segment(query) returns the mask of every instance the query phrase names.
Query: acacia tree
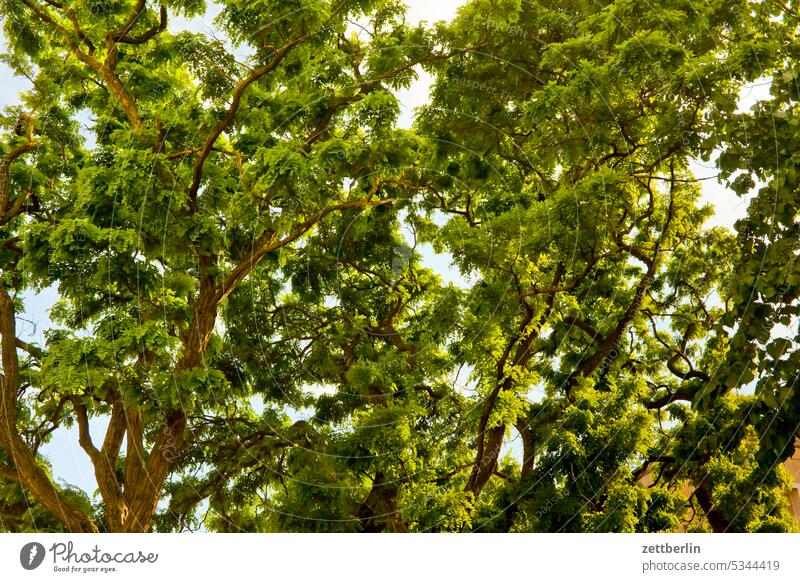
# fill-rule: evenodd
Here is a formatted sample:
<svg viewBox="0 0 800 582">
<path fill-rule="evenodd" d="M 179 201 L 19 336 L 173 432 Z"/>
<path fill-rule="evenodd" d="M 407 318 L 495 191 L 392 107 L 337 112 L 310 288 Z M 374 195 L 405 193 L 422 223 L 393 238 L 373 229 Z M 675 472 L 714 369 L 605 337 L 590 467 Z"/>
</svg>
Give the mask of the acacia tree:
<svg viewBox="0 0 800 582">
<path fill-rule="evenodd" d="M 758 58 L 771 48 L 768 42 L 736 44 L 736 39 L 751 38 L 767 20 L 764 9 L 753 20 L 748 2 L 705 5 L 677 1 L 660 10 L 635 1 L 601 3 L 469 3 L 449 32 L 458 44 L 488 33 L 491 40 L 478 51 L 433 66 L 439 74 L 432 105 L 423 112 L 418 129 L 435 143 L 427 204 L 454 217 L 430 235 L 454 255 L 461 269 L 481 276 L 466 310 L 459 353 L 471 366 L 481 396 L 475 410 L 475 455 L 464 491 L 479 498 L 473 528 L 497 529 L 646 531 L 674 527 L 687 515 L 683 496 L 687 481 L 692 490 L 688 501 L 714 530 L 790 528 L 780 488 L 786 484 L 777 465 L 791 449 L 796 427 L 781 426 L 774 444 L 783 453 L 753 472 L 757 437 L 747 429 L 747 416 L 758 400 L 732 392 L 754 378 L 741 373 L 742 343 L 718 331 L 725 325 L 743 325 L 742 307 L 732 309 L 728 287 L 737 270 L 733 236 L 719 229 L 702 229 L 709 210 L 699 205 L 699 190 L 687 163 L 725 140 L 721 125 L 736 109 L 738 87 L 763 73 Z M 511 479 L 498 467 L 512 425 L 522 445 L 521 463 Z M 726 391 L 709 404 L 703 398 L 718 381 L 724 369 Z M 651 471 L 658 487 L 642 487 L 638 480 Z M 664 433 L 659 427 L 663 419 L 679 425 Z M 680 400 L 705 410 L 692 413 Z M 751 299 L 738 290 L 739 302 Z"/>
<path fill-rule="evenodd" d="M 418 126 L 419 168 L 407 172 L 406 186 L 421 191 L 406 207 L 419 239 L 450 252 L 463 274 L 478 277 L 478 284 L 459 296 L 461 308 L 448 334 L 437 336 L 451 355 L 438 366 L 468 366 L 478 395 L 453 407 L 447 454 L 421 455 L 393 415 L 385 416 L 387 384 L 396 388 L 391 404 L 400 405 L 407 380 L 374 371 L 375 353 L 363 353 L 352 369 L 371 372 L 352 377 L 348 350 L 379 330 L 402 352 L 414 346 L 415 326 L 386 328 L 374 312 L 358 338 L 321 321 L 309 343 L 307 364 L 320 371 L 320 353 L 336 393 L 310 400 L 317 412 L 304 427 L 323 431 L 332 419 L 344 435 L 317 434 L 253 479 L 249 470 L 235 486 L 246 515 L 223 515 L 236 528 L 254 527 L 259 510 L 276 529 L 650 531 L 709 526 L 716 531 L 791 529 L 782 492 L 786 482 L 775 457 L 758 468 L 758 439 L 747 419 L 759 399 L 733 392 L 748 381 L 725 361 L 742 357 L 723 329 L 738 317 L 727 299 L 741 265 L 733 235 L 723 230 L 702 228 L 711 211 L 699 203 L 699 188 L 687 162 L 726 140 L 720 124 L 735 112 L 739 86 L 761 74 L 755 58 L 772 48 L 743 43 L 720 53 L 718 39 L 750 37 L 759 23 L 742 18 L 746 4 L 708 7 L 699 12 L 690 4 L 676 4 L 674 12 L 650 14 L 637 2 L 566 6 L 540 2 L 523 5 L 471 2 L 441 39 L 451 47 L 479 47 L 430 66 L 438 78 L 431 106 L 423 110 Z M 330 271 L 331 260 L 311 254 L 303 260 L 316 288 L 335 296 L 348 322 L 366 314 L 362 293 L 374 287 L 395 290 L 385 279 L 389 247 L 368 236 L 363 240 L 384 256 L 369 270 L 337 257 L 337 279 Z M 387 452 L 358 426 L 359 411 L 367 418 L 388 420 L 374 434 L 406 454 L 377 469 Z M 521 443 L 521 464 L 504 455 L 503 444 L 513 426 Z M 727 389 L 707 407 L 703 397 L 725 369 Z M 335 233 L 344 257 L 355 253 L 348 235 Z M 777 429 L 784 454 L 795 431 Z M 437 435 L 415 425 L 416 436 L 438 442 Z M 276 484 L 259 498 L 253 491 L 264 483 Z M 445 388 L 438 393 L 458 401 L 458 391 Z M 350 399 L 359 383 L 362 395 Z"/>
<path fill-rule="evenodd" d="M 391 158 L 400 147 L 390 139 L 390 119 L 397 106 L 389 90 L 409 83 L 416 63 L 443 57 L 430 48 L 427 31 L 403 25 L 400 9 L 391 2 L 226 2 L 217 20 L 230 45 L 196 34 L 167 32 L 170 13 L 191 16 L 204 9 L 198 2 L 42 2 L 26 0 L 3 2 L 2 14 L 11 49 L 6 57 L 18 73 L 34 76 L 30 101 L 60 105 L 68 120 L 84 110 L 93 118 L 96 147 L 69 165 L 69 175 L 48 192 L 54 208 L 40 208 L 24 227 L 21 265 L 37 287 L 57 283 L 61 299 L 50 316 L 60 326 L 48 332 L 46 348 L 27 371 L 30 382 L 21 383 L 14 325 L 15 307 L 9 294 L 3 295 L 3 443 L 13 463 L 3 472 L 18 475 L 21 485 L 72 531 L 149 531 L 165 482 L 196 433 L 248 401 L 254 386 L 229 379 L 226 368 L 213 365 L 223 334 L 218 313 L 248 277 L 277 281 L 265 290 L 278 294 L 282 284 L 280 259 L 292 245 L 335 212 L 392 205 L 391 185 L 397 172 Z M 94 514 L 61 494 L 37 462 L 34 450 L 19 435 L 24 407 L 19 395 L 47 403 L 55 425 L 76 423 L 82 445 L 93 464 L 103 505 Z M 349 20 L 364 17 L 370 22 L 366 41 L 346 35 Z M 48 110 L 32 107 L 27 135 L 34 142 Z M 106 416 L 109 424 L 101 443 L 91 439 L 90 418 Z M 15 293 L 23 288 L 13 268 L 6 268 L 7 287 Z M 33 146 L 25 144 L 8 154 L 9 165 Z M 16 213 L 26 206 L 23 192 L 10 199 Z M 235 52 L 247 52 L 245 63 Z"/>
<path fill-rule="evenodd" d="M 3 376 L 0 418 L 0 516 L 5 530 L 172 531 L 202 526 L 217 531 L 559 531 L 789 530 L 781 462 L 792 453 L 798 424 L 796 343 L 779 326 L 797 325 L 797 175 L 793 161 L 797 13 L 793 3 L 672 1 L 659 7 L 637 0 L 598 2 L 471 0 L 450 25 L 408 26 L 401 6 L 390 0 L 220 2 L 216 26 L 224 38 L 169 31 L 171 18 L 204 13 L 200 2 L 4 0 L 0 7 L 10 48 L 3 59 L 34 86 L 6 116 L 0 175 L 0 328 Z M 704 226 L 709 215 L 690 161 L 720 151 L 719 169 L 733 191 L 743 193 L 763 183 L 737 233 Z M 100 502 L 55 482 L 39 449 L 59 428 L 74 425 L 96 473 Z M 16 324 L 27 291 L 49 286 L 60 291 L 42 347 L 19 340 Z M 397 129 L 397 89 L 408 85 L 421 65 L 435 77 L 430 103 L 420 111 L 413 131 Z M 741 87 L 762 75 L 772 84 L 772 100 L 743 113 L 736 108 Z M 449 254 L 463 283 L 447 284 L 425 263 L 429 248 Z"/>
</svg>

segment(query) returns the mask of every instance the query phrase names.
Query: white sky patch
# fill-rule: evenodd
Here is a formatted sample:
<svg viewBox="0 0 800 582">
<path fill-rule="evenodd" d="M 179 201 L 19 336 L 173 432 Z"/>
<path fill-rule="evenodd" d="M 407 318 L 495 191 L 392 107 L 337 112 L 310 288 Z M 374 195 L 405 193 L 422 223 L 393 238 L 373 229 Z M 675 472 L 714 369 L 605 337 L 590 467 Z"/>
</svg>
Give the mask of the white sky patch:
<svg viewBox="0 0 800 582">
<path fill-rule="evenodd" d="M 168 26 L 168 30 L 173 33 L 184 31 L 189 31 L 208 34 L 219 38 L 220 34 L 214 25 L 215 18 L 222 12 L 222 8 L 219 4 L 212 2 L 208 2 L 206 13 L 200 16 L 188 18 L 182 15 L 170 15 Z"/>
<path fill-rule="evenodd" d="M 408 88 L 399 90 L 395 93 L 398 99 L 400 109 L 400 113 L 397 124 L 401 129 L 408 129 L 412 126 L 415 116 L 416 109 L 426 104 L 429 100 L 430 90 L 433 83 L 433 78 L 419 67 L 416 67 L 417 78 Z"/>
<path fill-rule="evenodd" d="M 770 92 L 771 79 L 766 77 L 760 77 L 753 82 L 744 86 L 740 89 L 737 113 L 745 113 L 749 111 L 753 105 L 760 101 L 767 101 L 772 99 Z"/>
<path fill-rule="evenodd" d="M 750 201 L 754 194 L 750 193 L 740 196 L 720 182 L 717 176 L 719 171 L 715 164 L 716 157 L 709 162 L 705 162 L 697 159 L 690 162 L 689 167 L 692 173 L 700 181 L 701 195 L 701 202 L 713 206 L 715 214 L 706 221 L 705 226 L 709 228 L 720 226 L 732 229 L 736 221 L 746 216 Z"/>
<path fill-rule="evenodd" d="M 19 77 L 13 76 L 12 70 L 4 63 L 0 63 L 0 94 L 0 108 L 4 108 L 8 106 L 15 105 L 19 102 L 19 97 L 20 93 L 31 89 L 32 85 L 27 79 Z M 2 50 L 6 50 L 6 39 L 1 29 L 0 32 L 0 46 L 2 46 Z"/>
<path fill-rule="evenodd" d="M 89 109 L 82 109 L 76 113 L 76 118 L 82 129 L 80 133 L 84 140 L 84 147 L 89 150 L 94 150 L 96 146 L 96 136 L 94 129 L 96 121 Z"/>
<path fill-rule="evenodd" d="M 743 196 L 738 195 L 715 178 L 719 171 L 716 165 L 717 155 L 708 162 L 697 160 L 691 161 L 690 168 L 695 177 L 702 180 L 701 185 L 702 201 L 715 207 L 715 215 L 706 222 L 707 227 L 723 226 L 732 229 L 736 221 L 746 216 L 749 204 L 756 191 L 765 185 L 757 181 L 755 188 Z M 757 102 L 770 100 L 770 79 L 763 77 L 741 88 L 737 105 L 737 113 L 747 113 Z"/>
<path fill-rule="evenodd" d="M 408 7 L 407 17 L 407 22 L 414 23 L 418 23 L 424 21 L 431 23 L 444 20 L 449 21 L 454 17 L 459 7 L 466 4 L 466 0 L 404 0 Z"/>
</svg>

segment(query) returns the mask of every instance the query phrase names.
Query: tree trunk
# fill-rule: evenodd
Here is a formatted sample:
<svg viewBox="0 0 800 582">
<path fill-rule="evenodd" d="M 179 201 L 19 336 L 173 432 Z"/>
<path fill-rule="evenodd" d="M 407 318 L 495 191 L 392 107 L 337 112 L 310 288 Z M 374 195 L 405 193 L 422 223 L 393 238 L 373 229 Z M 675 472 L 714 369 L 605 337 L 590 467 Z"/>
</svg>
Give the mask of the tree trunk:
<svg viewBox="0 0 800 582">
<path fill-rule="evenodd" d="M 98 528 L 91 518 L 60 493 L 52 481 L 36 460 L 32 452 L 19 434 L 16 423 L 17 417 L 17 394 L 19 387 L 19 364 L 16 341 L 15 311 L 13 302 L 6 289 L 0 285 L 0 328 L 3 375 L 0 384 L 0 444 L 10 456 L 20 477 L 20 482 L 34 497 L 41 505 L 74 532 L 97 532 Z"/>
</svg>

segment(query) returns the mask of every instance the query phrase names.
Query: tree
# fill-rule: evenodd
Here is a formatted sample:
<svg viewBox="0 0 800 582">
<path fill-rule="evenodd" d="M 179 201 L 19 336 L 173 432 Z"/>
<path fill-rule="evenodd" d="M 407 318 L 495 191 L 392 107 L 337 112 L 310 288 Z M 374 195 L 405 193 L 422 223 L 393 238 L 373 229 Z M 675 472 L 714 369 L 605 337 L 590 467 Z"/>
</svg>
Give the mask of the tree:
<svg viewBox="0 0 800 582">
<path fill-rule="evenodd" d="M 469 3 L 451 29 L 454 44 L 488 38 L 480 51 L 435 64 L 438 81 L 431 105 L 422 115 L 418 129 L 434 143 L 426 207 L 454 216 L 430 237 L 449 249 L 464 271 L 479 274 L 460 342 L 461 355 L 472 367 L 481 397 L 475 415 L 475 454 L 466 491 L 479 499 L 474 527 L 485 529 L 588 530 L 632 531 L 675 527 L 685 503 L 674 504 L 686 480 L 713 530 L 790 527 L 779 491 L 785 484 L 777 467 L 792 449 L 796 426 L 782 426 L 775 444 L 784 455 L 773 455 L 757 472 L 752 466 L 753 438 L 746 415 L 757 400 L 733 396 L 731 391 L 754 378 L 737 374 L 734 361 L 744 362 L 739 344 L 720 329 L 742 321 L 727 300 L 732 275 L 740 269 L 732 236 L 720 229 L 702 229 L 709 210 L 699 205 L 699 191 L 688 162 L 724 140 L 720 126 L 736 109 L 738 87 L 758 76 L 754 63 L 771 45 L 747 43 L 720 52 L 719 41 L 751 37 L 767 17 L 749 19 L 747 2 L 705 5 L 677 2 L 660 11 L 635 1 L 604 3 Z M 512 425 L 523 445 L 522 463 L 513 476 L 484 491 L 498 473 L 505 440 Z M 640 487 L 638 478 L 659 466 L 670 477 L 665 490 Z M 738 471 L 753 473 L 739 477 L 736 503 L 728 496 L 724 511 L 715 499 Z M 727 391 L 709 403 L 704 398 L 727 365 Z M 674 505 L 671 518 L 653 525 L 653 507 Z M 659 438 L 661 420 L 680 423 Z M 699 412 L 686 411 L 677 401 L 688 401 Z M 777 379 L 762 367 L 764 383 Z M 720 410 L 736 409 L 728 418 Z M 723 458 L 728 470 L 721 479 Z"/>
<path fill-rule="evenodd" d="M 793 3 L 671 1 L 656 7 L 639 0 L 596 2 L 470 0 L 450 24 L 408 26 L 402 6 L 390 0 L 220 2 L 216 26 L 224 38 L 170 31 L 170 18 L 204 13 L 199 2 L 4 0 L 0 9 L 9 46 L 3 59 L 34 85 L 5 115 L 0 176 L 0 348 L 3 372 L 0 417 L 0 517 L 4 530 L 177 531 L 202 527 L 216 531 L 787 531 L 796 527 L 787 513 L 781 462 L 793 453 L 798 418 L 796 341 L 781 326 L 797 326 L 797 174 L 793 162 L 797 13 Z M 61 427 L 74 426 L 96 473 L 99 500 L 55 482 L 39 449 Z M 705 226 L 711 214 L 691 165 L 696 158 L 715 159 L 727 188 L 740 194 L 759 188 L 737 232 Z M 60 295 L 42 346 L 19 340 L 16 323 L 27 292 L 56 285 Z M 411 131 L 397 128 L 397 89 L 408 86 L 422 67 L 435 78 L 433 88 Z M 762 76 L 771 84 L 772 100 L 739 111 L 740 89 Z M 462 283 L 447 283 L 428 263 L 431 249 L 451 258 Z"/>
<path fill-rule="evenodd" d="M 392 204 L 391 187 L 396 171 L 390 159 L 400 147 L 387 140 L 396 106 L 389 89 L 409 83 L 416 63 L 443 57 L 430 49 L 426 30 L 404 26 L 392 2 L 295 2 L 227 2 L 218 20 L 232 47 L 194 33 L 170 34 L 167 29 L 169 13 L 191 16 L 204 8 L 197 2 L 62 3 L 27 1 L 2 3 L 6 34 L 13 48 L 6 56 L 18 74 L 35 75 L 26 116 L 28 141 L 8 153 L 8 165 L 17 162 L 32 146 L 54 107 L 64 112 L 65 124 L 52 146 L 66 141 L 71 155 L 64 178 L 40 194 L 43 199 L 19 228 L 26 245 L 19 262 L 8 260 L 2 305 L 4 390 L 3 445 L 10 450 L 23 487 L 72 531 L 149 531 L 165 482 L 186 450 L 191 437 L 241 405 L 262 388 L 234 382 L 215 363 L 223 334 L 217 314 L 250 275 L 266 281 L 267 291 L 280 292 L 281 259 L 294 243 L 336 212 L 373 209 Z M 34 449 L 22 441 L 16 418 L 25 407 L 17 395 L 44 401 L 55 425 L 77 423 L 81 445 L 93 463 L 103 503 L 99 514 L 88 513 L 63 496 L 36 462 Z M 48 333 L 46 350 L 25 366 L 32 381 L 21 384 L 17 357 L 14 296 L 23 288 L 17 265 L 37 287 L 57 284 L 62 298 L 51 317 L 60 326 Z M 82 109 L 93 117 L 97 145 L 90 154 L 81 153 L 79 139 L 65 135 Z M 370 18 L 369 42 L 346 36 L 347 22 L 362 15 Z M 102 444 L 92 441 L 88 420 L 98 415 L 110 418 Z M 5 194 L 2 207 L 21 216 L 25 193 Z M 237 61 L 235 48 L 250 52 L 245 63 Z"/>
</svg>

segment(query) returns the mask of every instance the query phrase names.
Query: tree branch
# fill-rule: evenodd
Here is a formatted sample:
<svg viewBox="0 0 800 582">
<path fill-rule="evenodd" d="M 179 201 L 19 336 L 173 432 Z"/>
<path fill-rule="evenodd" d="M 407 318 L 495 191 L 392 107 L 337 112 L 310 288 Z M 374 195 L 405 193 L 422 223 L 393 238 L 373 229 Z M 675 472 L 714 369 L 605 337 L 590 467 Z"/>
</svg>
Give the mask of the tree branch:
<svg viewBox="0 0 800 582">
<path fill-rule="evenodd" d="M 112 33 L 112 38 L 116 43 L 137 44 L 144 44 L 158 34 L 167 29 L 167 10 L 165 6 L 161 4 L 159 14 L 159 23 L 140 35 L 136 36 L 129 36 L 127 33 L 133 26 L 141 11 L 136 16 L 130 24 Z M 144 1 L 139 3 L 144 5 Z"/>
<path fill-rule="evenodd" d="M 26 136 L 26 142 L 14 148 L 3 157 L 2 163 L 0 163 L 0 217 L 3 217 L 3 224 L 9 220 L 5 218 L 8 209 L 10 168 L 12 163 L 21 156 L 35 149 L 37 144 L 33 137 L 34 126 L 32 116 L 24 115 L 20 118 L 20 122 L 25 122 L 26 126 L 25 134 Z"/>
<path fill-rule="evenodd" d="M 583 331 L 590 336 L 593 341 L 598 342 L 602 344 L 606 342 L 606 339 L 587 322 L 576 315 L 563 321 L 570 326 L 574 326 Z"/>
<path fill-rule="evenodd" d="M 195 161 L 192 180 L 189 190 L 189 202 L 191 211 L 196 212 L 197 208 L 196 199 L 202 179 L 204 165 L 216 141 L 220 136 L 234 121 L 241 103 L 241 99 L 244 93 L 249 86 L 278 67 L 283 60 L 289 53 L 291 49 L 302 41 L 304 37 L 300 37 L 289 42 L 276 52 L 272 60 L 267 64 L 255 70 L 247 77 L 239 82 L 232 93 L 230 105 L 225 115 L 212 130 L 203 143 Z"/>
<path fill-rule="evenodd" d="M 79 444 L 89 457 L 95 467 L 100 464 L 101 454 L 94 444 L 91 438 L 89 424 L 88 414 L 86 406 L 80 402 L 77 398 L 73 398 L 72 401 L 76 416 L 76 421 L 79 431 Z"/>
<path fill-rule="evenodd" d="M 267 231 L 259 237 L 252 252 L 233 269 L 217 294 L 216 300 L 217 304 L 229 296 L 240 282 L 245 278 L 265 255 L 298 239 L 329 214 L 336 211 L 349 209 L 392 204 L 395 200 L 391 198 L 376 200 L 364 200 L 350 201 L 329 206 L 318 213 L 311 218 L 296 226 L 293 231 L 281 239 L 276 241 L 277 234 L 271 231 Z"/>
<path fill-rule="evenodd" d="M 45 351 L 35 346 L 18 338 L 16 340 L 16 346 L 26 352 L 31 356 L 38 360 L 42 360 L 46 355 Z"/>
<path fill-rule="evenodd" d="M 677 390 L 676 392 L 667 394 L 655 400 L 645 403 L 645 407 L 650 410 L 660 409 L 673 402 L 680 401 L 686 401 L 691 402 L 695 396 L 693 393 L 686 390 Z"/>
</svg>

